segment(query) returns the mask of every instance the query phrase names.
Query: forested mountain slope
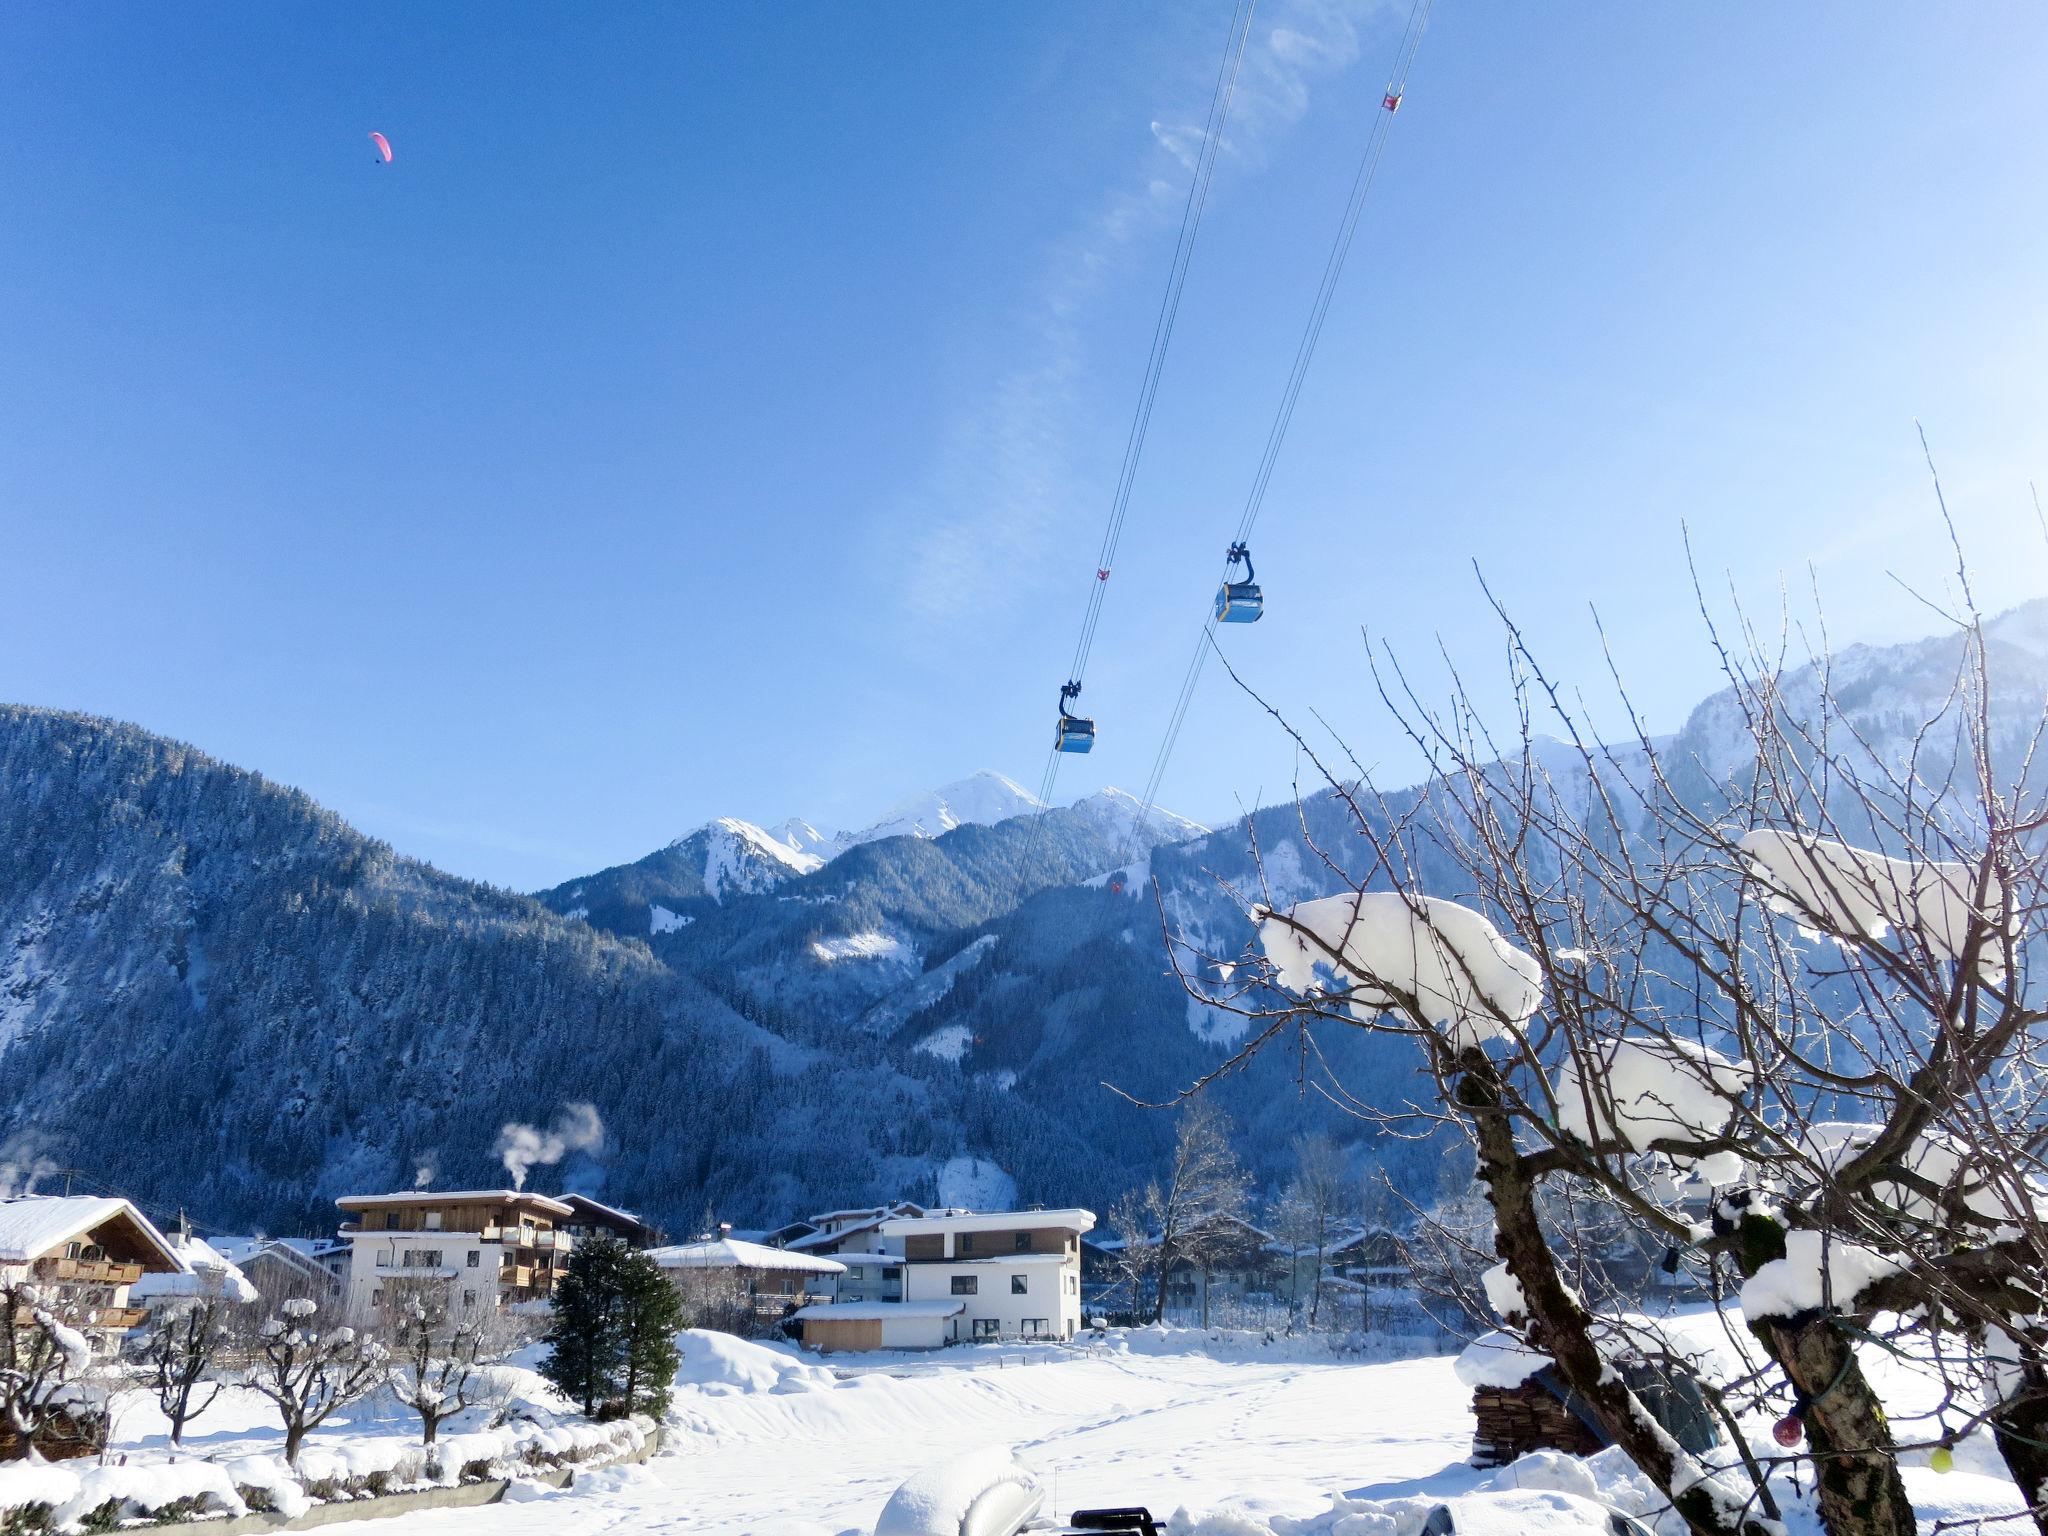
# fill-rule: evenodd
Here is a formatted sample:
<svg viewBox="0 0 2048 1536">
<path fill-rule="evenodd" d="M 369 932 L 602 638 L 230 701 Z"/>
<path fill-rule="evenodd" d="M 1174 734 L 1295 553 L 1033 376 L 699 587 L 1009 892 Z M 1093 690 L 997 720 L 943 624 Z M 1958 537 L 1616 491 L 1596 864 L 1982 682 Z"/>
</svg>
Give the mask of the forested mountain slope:
<svg viewBox="0 0 2048 1536">
<path fill-rule="evenodd" d="M 1257 867 L 1247 822 L 1130 857 L 1129 822 L 1098 807 L 869 841 L 748 873 L 730 859 L 711 890 L 712 846 L 676 846 L 610 875 L 609 906 L 576 881 L 539 901 L 459 880 L 392 853 L 298 793 L 131 726 L 17 706 L 0 709 L 0 1170 L 41 1157 L 214 1224 L 304 1228 L 331 1224 L 334 1194 L 412 1183 L 422 1169 L 442 1187 L 500 1179 L 491 1149 L 506 1121 L 546 1122 L 570 1101 L 594 1104 L 606 1127 L 605 1144 L 534 1172 L 537 1187 L 586 1186 L 686 1229 L 707 1205 L 743 1226 L 842 1201 L 935 1193 L 938 1169 L 962 1156 L 990 1157 L 1016 1178 L 1020 1199 L 1096 1206 L 1159 1170 L 1172 1118 L 1126 1099 L 1164 1100 L 1227 1060 L 1243 1021 L 1189 997 L 1168 963 L 1161 921 L 1197 951 L 1228 956 L 1248 935 L 1228 884 L 1286 901 L 1330 892 L 1338 880 L 1302 842 L 1302 823 L 1341 867 L 1361 846 L 1344 807 L 1328 795 L 1256 813 Z M 1298 1077 L 1304 1053 L 1282 1041 L 1214 1089 L 1241 1124 L 1243 1150 L 1263 1181 L 1284 1174 L 1289 1138 L 1311 1125 L 1331 1129 L 1418 1192 L 1434 1189 L 1445 1160 L 1429 1145 L 1374 1138 Z M 1959 649 L 1953 638 L 1843 652 L 1835 661 L 1836 692 L 1877 757 L 1896 758 L 1952 689 Z M 1994 736 L 2016 757 L 2048 697 L 2048 603 L 2035 603 L 1993 625 Z M 1706 806 L 1741 765 L 1731 699 L 1709 698 L 1658 751 L 1684 794 Z M 1402 1043 L 1338 1028 L 1318 1043 L 1344 1089 L 1373 1104 L 1407 1096 L 1418 1064 Z M 1787 708 L 1812 695 L 1812 676 L 1787 676 Z M 1427 872 L 1442 894 L 1459 894 L 1449 868 Z M 1212 969 L 1193 978 L 1218 998 L 1228 987 Z"/>
</svg>

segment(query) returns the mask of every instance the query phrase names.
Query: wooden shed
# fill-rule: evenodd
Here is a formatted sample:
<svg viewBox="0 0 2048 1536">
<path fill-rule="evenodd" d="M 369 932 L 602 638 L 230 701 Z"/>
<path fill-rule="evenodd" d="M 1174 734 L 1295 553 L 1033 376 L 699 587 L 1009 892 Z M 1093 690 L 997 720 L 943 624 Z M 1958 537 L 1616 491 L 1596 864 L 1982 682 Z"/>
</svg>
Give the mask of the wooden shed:
<svg viewBox="0 0 2048 1536">
<path fill-rule="evenodd" d="M 1509 1334 L 1494 1331 L 1473 1342 L 1459 1358 L 1456 1369 L 1461 1380 L 1472 1388 L 1475 1423 L 1473 1465 L 1496 1468 L 1536 1450 L 1552 1450 L 1580 1456 L 1594 1455 L 1610 1443 L 1548 1358 Z M 1721 1442 L 1721 1431 L 1696 1379 L 1677 1361 L 1636 1357 L 1618 1361 L 1615 1368 L 1659 1423 L 1688 1451 L 1700 1455 Z"/>
</svg>

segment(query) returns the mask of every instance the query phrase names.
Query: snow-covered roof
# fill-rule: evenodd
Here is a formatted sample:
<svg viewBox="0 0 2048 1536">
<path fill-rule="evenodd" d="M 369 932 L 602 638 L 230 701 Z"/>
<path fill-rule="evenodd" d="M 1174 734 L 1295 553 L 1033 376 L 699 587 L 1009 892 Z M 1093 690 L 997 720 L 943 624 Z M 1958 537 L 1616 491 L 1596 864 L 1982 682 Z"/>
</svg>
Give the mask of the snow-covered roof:
<svg viewBox="0 0 2048 1536">
<path fill-rule="evenodd" d="M 183 1264 L 166 1239 L 131 1202 L 117 1197 L 26 1195 L 0 1201 L 0 1263 L 29 1264 L 57 1247 L 110 1222 L 125 1219 L 132 1222 L 146 1242 L 158 1250 L 166 1267 L 182 1270 Z"/>
<path fill-rule="evenodd" d="M 1096 1218 L 1093 1212 L 1079 1207 L 1036 1211 L 963 1213 L 887 1220 L 881 1223 L 882 1234 L 891 1237 L 965 1232 L 1004 1231 L 1051 1228 L 1087 1232 L 1095 1226 Z"/>
<path fill-rule="evenodd" d="M 846 1266 L 836 1261 L 724 1237 L 649 1250 L 649 1256 L 664 1269 L 707 1268 L 739 1268 L 769 1271 L 832 1274 L 843 1273 Z"/>
<path fill-rule="evenodd" d="M 645 1226 L 644 1220 L 637 1213 L 611 1206 L 580 1193 L 568 1193 L 561 1199 L 579 1213 L 588 1213 L 624 1224 L 635 1226 Z"/>
<path fill-rule="evenodd" d="M 906 1261 L 903 1255 L 894 1253 L 842 1252 L 835 1261 L 846 1267 L 888 1267 L 905 1265 Z"/>
<path fill-rule="evenodd" d="M 196 1236 L 172 1237 L 172 1246 L 187 1268 L 183 1272 L 145 1273 L 130 1288 L 130 1299 L 139 1304 L 165 1298 L 216 1295 L 245 1305 L 258 1299 L 257 1292 L 238 1268 L 210 1244 Z"/>
<path fill-rule="evenodd" d="M 790 1251 L 799 1251 L 847 1240 L 881 1226 L 883 1218 L 877 1216 L 860 1224 L 835 1231 L 818 1231 L 791 1240 L 785 1247 Z"/>
<path fill-rule="evenodd" d="M 815 1304 L 798 1309 L 792 1316 L 800 1320 L 865 1321 L 915 1317 L 949 1317 L 964 1311 L 965 1301 L 936 1299 L 925 1301 L 884 1302 L 840 1302 Z"/>
<path fill-rule="evenodd" d="M 359 1210 L 384 1207 L 465 1204 L 515 1204 L 544 1211 L 552 1215 L 569 1216 L 574 1214 L 574 1208 L 560 1200 L 533 1192 L 500 1189 L 467 1191 L 412 1191 L 340 1197 L 335 1203 L 344 1210 Z"/>
</svg>

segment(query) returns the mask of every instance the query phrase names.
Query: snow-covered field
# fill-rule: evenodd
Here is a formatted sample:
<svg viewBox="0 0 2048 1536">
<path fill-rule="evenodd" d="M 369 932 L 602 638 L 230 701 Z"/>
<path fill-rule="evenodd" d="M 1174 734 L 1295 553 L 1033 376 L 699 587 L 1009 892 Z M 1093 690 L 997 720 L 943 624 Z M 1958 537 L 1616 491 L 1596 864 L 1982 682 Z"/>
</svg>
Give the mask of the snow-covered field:
<svg viewBox="0 0 2048 1536">
<path fill-rule="evenodd" d="M 1578 1536 L 1603 1528 L 1592 1494 L 1654 1519 L 1657 1502 L 1612 1451 L 1590 1463 L 1545 1454 L 1492 1474 L 1471 1470 L 1469 1394 L 1447 1357 L 1375 1360 L 1333 1353 L 1318 1344 L 1194 1330 L 1148 1330 L 1075 1345 L 960 1347 L 929 1356 L 858 1356 L 831 1361 L 717 1335 L 689 1334 L 664 1451 L 645 1464 L 582 1472 L 567 1492 L 521 1483 L 499 1506 L 408 1514 L 374 1526 L 389 1536 L 595 1536 L 599 1533 L 754 1532 L 801 1536 L 870 1531 L 891 1494 L 910 1476 L 964 1454 L 1004 1445 L 1041 1480 L 1050 1514 L 1103 1505 L 1147 1504 L 1182 1536 L 1414 1536 L 1431 1505 L 1453 1499 L 1461 1528 Z M 2017 1508 L 2016 1492 L 1978 1436 L 1958 1447 L 1955 1472 L 1933 1473 L 1923 1452 L 1906 1458 L 1905 1476 L 1926 1530 L 1936 1520 L 1996 1516 Z M 314 1438 L 308 1457 L 378 1465 L 416 1439 L 416 1425 L 393 1407 L 367 1405 Z M 275 1449 L 261 1403 L 238 1392 L 223 1399 L 188 1435 L 188 1451 L 222 1461 Z M 120 1418 L 116 1438 L 133 1459 L 157 1459 L 166 1450 L 153 1411 L 135 1404 Z M 1868 1362 L 1887 1397 L 1905 1409 L 1912 1390 L 1879 1358 Z M 1787 1524 L 1794 1536 L 1814 1531 L 1809 1514 L 1794 1507 Z M 1717 1326 L 1704 1313 L 1686 1328 Z"/>
</svg>

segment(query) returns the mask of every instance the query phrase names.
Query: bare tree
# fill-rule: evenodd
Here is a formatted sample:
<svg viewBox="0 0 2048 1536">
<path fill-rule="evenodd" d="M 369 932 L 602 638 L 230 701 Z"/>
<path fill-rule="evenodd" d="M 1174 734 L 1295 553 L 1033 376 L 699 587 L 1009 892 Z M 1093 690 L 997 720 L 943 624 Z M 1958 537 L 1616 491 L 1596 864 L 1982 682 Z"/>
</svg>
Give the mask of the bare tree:
<svg viewBox="0 0 2048 1536">
<path fill-rule="evenodd" d="M 356 1328 L 323 1316 L 317 1304 L 303 1297 L 285 1300 L 274 1315 L 260 1323 L 253 1349 L 255 1357 L 241 1379 L 273 1404 L 285 1431 L 284 1455 L 288 1464 L 295 1466 L 306 1435 L 342 1406 L 361 1398 L 386 1382 L 390 1367 L 386 1351 L 375 1338 L 362 1335 Z"/>
<path fill-rule="evenodd" d="M 1109 1225 L 1117 1240 L 1114 1263 L 1116 1279 L 1125 1287 L 1130 1299 L 1129 1310 L 1134 1321 L 1142 1314 L 1159 1281 L 1159 1245 L 1151 1227 L 1148 1211 L 1158 1198 L 1157 1185 L 1148 1189 L 1128 1191 L 1113 1204 L 1109 1213 Z"/>
<path fill-rule="evenodd" d="M 1239 1009 L 1254 1021 L 1251 1045 L 1336 1024 L 1411 1038 L 1434 1086 L 1415 1106 L 1349 1106 L 1378 1123 L 1453 1127 L 1474 1146 L 1518 1323 L 1596 1419 L 1702 1535 L 1751 1527 L 1772 1496 L 1755 1463 L 1709 1465 L 1676 1450 L 1608 1359 L 1581 1277 L 1584 1247 L 1552 1210 L 1560 1196 L 1596 1201 L 1650 1240 L 1730 1267 L 1744 1295 L 1741 1335 L 1763 1358 L 1735 1389 L 1784 1394 L 1783 1438 L 1810 1446 L 1822 1522 L 1834 1536 L 1907 1536 L 1916 1524 L 1897 1466 L 1898 1440 L 1855 1355 L 1877 1312 L 1911 1312 L 1952 1404 L 1922 1446 L 1988 1420 L 2042 1530 L 2048 1485 L 2048 1324 L 2040 1320 L 2047 1238 L 2039 1206 L 2048 1072 L 2026 983 L 2026 944 L 2043 908 L 2043 808 L 2031 768 L 2044 725 L 2038 692 L 2028 720 L 1993 706 L 1990 639 L 1965 597 L 1947 647 L 1930 646 L 1928 664 L 1951 668 L 1927 716 L 1880 738 L 1819 644 L 1810 665 L 1788 665 L 1789 642 L 1728 644 L 1708 622 L 1729 686 L 1689 755 L 1675 755 L 1641 729 L 1607 742 L 1540 667 L 1504 613 L 1515 729 L 1497 740 L 1461 683 L 1443 712 L 1425 706 L 1391 658 L 1374 659 L 1382 701 L 1432 767 L 1423 790 L 1395 797 L 1330 772 L 1298 734 L 1352 824 L 1362 860 L 1301 834 L 1345 894 L 1285 907 L 1246 892 L 1261 940 Z M 1693 1226 L 1705 1203 L 1716 1235 L 1698 1243 Z M 1961 1408 L 1970 1386 L 1989 1389 L 1981 1411 Z"/>
<path fill-rule="evenodd" d="M 389 1383 L 396 1398 L 420 1418 L 423 1444 L 435 1445 L 441 1424 L 472 1407 L 493 1402 L 501 1384 L 492 1368 L 504 1360 L 527 1339 L 515 1321 L 489 1302 L 457 1306 L 447 1281 L 422 1277 L 387 1281 L 380 1304 L 380 1342 L 389 1364 Z"/>
<path fill-rule="evenodd" d="M 1293 1144 L 1296 1169 L 1275 1205 L 1273 1219 L 1276 1235 L 1287 1245 L 1290 1257 L 1290 1277 L 1298 1306 L 1304 1267 L 1309 1278 L 1307 1326 L 1312 1330 L 1318 1327 L 1325 1266 L 1342 1229 L 1357 1212 L 1356 1194 L 1344 1154 L 1329 1136 L 1318 1133 L 1297 1137 Z"/>
<path fill-rule="evenodd" d="M 1208 1278 L 1211 1267 L 1243 1246 L 1243 1223 L 1249 1203 L 1250 1180 L 1232 1149 L 1230 1120 L 1220 1108 L 1200 1096 L 1188 1100 L 1177 1122 L 1175 1144 L 1166 1182 L 1147 1186 L 1146 1210 L 1157 1238 L 1159 1282 L 1154 1303 L 1154 1323 L 1163 1320 L 1168 1281 L 1177 1266 L 1186 1266 L 1201 1279 L 1203 1326 L 1207 1325 Z"/>
<path fill-rule="evenodd" d="M 243 1303 L 229 1293 L 228 1281 L 216 1272 L 201 1272 L 196 1294 L 164 1300 L 137 1351 L 140 1373 L 170 1425 L 172 1445 L 181 1445 L 186 1426 L 212 1405 L 227 1384 L 216 1368 L 229 1341 L 234 1310 Z"/>
<path fill-rule="evenodd" d="M 96 1361 L 90 1339 L 60 1316 L 58 1306 L 31 1282 L 0 1283 L 0 1443 L 9 1458 L 34 1458 L 37 1441 L 59 1436 L 92 1435 L 94 1419 L 103 1420 L 103 1408 L 95 1399 Z"/>
</svg>

